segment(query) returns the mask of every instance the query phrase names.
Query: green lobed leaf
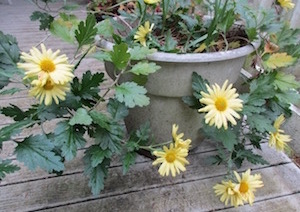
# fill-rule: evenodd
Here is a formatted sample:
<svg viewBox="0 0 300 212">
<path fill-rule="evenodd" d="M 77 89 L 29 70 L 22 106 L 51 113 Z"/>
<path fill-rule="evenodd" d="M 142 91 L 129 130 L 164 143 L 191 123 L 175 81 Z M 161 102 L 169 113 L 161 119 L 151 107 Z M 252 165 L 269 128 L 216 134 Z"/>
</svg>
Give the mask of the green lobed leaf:
<svg viewBox="0 0 300 212">
<path fill-rule="evenodd" d="M 207 87 L 205 86 L 210 84 L 209 83 L 206 79 L 203 79 L 201 75 L 200 75 L 195 72 L 193 72 L 192 77 L 192 87 L 194 92 L 193 93 L 193 94 L 197 99 L 201 99 L 202 98 L 201 91 L 206 92 L 207 92 Z"/>
<path fill-rule="evenodd" d="M 226 131 L 224 128 L 218 129 L 217 128 L 213 126 L 209 126 L 205 124 L 204 125 L 202 129 L 206 135 L 217 141 L 222 143 L 225 148 L 229 151 L 232 151 L 234 147 L 234 145 L 238 143 L 238 139 L 237 136 L 234 131 L 228 128 Z"/>
<path fill-rule="evenodd" d="M 20 167 L 16 166 L 18 165 L 11 164 L 11 160 L 1 160 L 0 158 L 0 181 L 5 178 L 6 174 L 9 174 L 14 172 L 20 170 Z"/>
<path fill-rule="evenodd" d="M 18 106 L 14 105 L 11 104 L 9 107 L 5 107 L 0 109 L 1 113 L 5 115 L 6 116 L 12 117 L 15 121 L 19 121 L 23 120 L 27 117 L 23 110 L 21 110 Z"/>
<path fill-rule="evenodd" d="M 195 98 L 197 97 L 191 96 L 184 96 L 183 98 L 182 96 L 182 101 L 190 107 L 190 108 L 195 109 L 199 109 L 203 106 L 202 105 L 199 100 L 200 99 Z"/>
<path fill-rule="evenodd" d="M 92 158 L 91 160 L 92 155 L 88 154 L 85 154 L 84 159 L 85 168 L 84 170 L 84 174 L 88 176 L 89 180 L 89 182 L 88 184 L 92 191 L 93 195 L 98 195 L 100 192 L 104 187 L 104 183 L 106 176 L 107 178 L 108 167 L 110 163 L 110 159 L 106 159 L 100 164 L 95 167 L 91 166 L 92 162 Z"/>
<path fill-rule="evenodd" d="M 250 128 L 251 129 L 255 129 L 262 133 L 266 133 L 275 131 L 275 128 L 273 127 L 272 120 L 271 120 L 267 117 L 263 115 L 259 114 L 252 114 L 252 115 L 247 117 L 247 123 L 249 124 Z"/>
<path fill-rule="evenodd" d="M 130 54 L 128 51 L 128 47 L 126 43 L 122 43 L 118 44 L 115 44 L 113 47 L 113 51 L 110 52 L 111 58 L 111 60 L 115 66 L 118 70 L 121 70 L 126 68 L 130 59 Z"/>
<path fill-rule="evenodd" d="M 35 21 L 38 20 L 40 21 L 40 25 L 39 29 L 41 30 L 45 30 L 50 29 L 50 26 L 54 19 L 54 17 L 49 14 L 49 13 L 37 11 L 34 11 L 30 17 L 31 21 Z"/>
<path fill-rule="evenodd" d="M 97 31 L 97 33 L 104 37 L 104 38 L 108 38 L 112 37 L 113 33 L 114 33 L 114 29 L 112 24 L 109 19 L 106 19 L 102 21 L 96 25 Z"/>
<path fill-rule="evenodd" d="M 56 20 L 52 22 L 50 28 L 50 32 L 54 35 L 69 43 L 71 43 L 73 44 L 75 40 L 74 37 L 74 33 L 76 33 L 72 30 L 70 28 L 67 24 L 62 21 L 60 21 Z"/>
<path fill-rule="evenodd" d="M 58 123 L 56 128 L 54 132 L 54 136 L 53 138 L 55 146 L 59 147 L 61 149 L 62 153 L 61 153 L 63 157 L 67 160 L 71 160 L 76 156 L 77 152 L 78 149 L 83 147 L 86 143 L 86 141 L 83 137 L 85 131 L 81 126 L 77 125 L 73 126 L 69 125 L 67 121 L 63 121 Z"/>
<path fill-rule="evenodd" d="M 99 93 L 99 86 L 104 80 L 104 73 L 97 73 L 93 74 L 92 75 L 90 71 L 88 71 L 83 74 L 83 76 L 81 81 L 81 83 L 77 77 L 74 78 L 72 83 L 71 84 L 71 90 L 74 95 L 80 97 L 80 100 L 82 104 L 87 106 L 90 107 L 94 105 L 100 98 Z"/>
<path fill-rule="evenodd" d="M 148 75 L 152 73 L 154 73 L 161 68 L 160 66 L 156 65 L 157 64 L 150 62 L 152 63 L 144 62 L 140 62 L 136 64 L 128 71 L 136 75 Z"/>
<path fill-rule="evenodd" d="M 275 77 L 274 83 L 275 87 L 283 91 L 286 91 L 292 89 L 296 89 L 300 88 L 300 82 L 296 81 L 294 76 L 290 74 L 286 74 L 283 72 L 277 72 L 276 76 Z"/>
<path fill-rule="evenodd" d="M 112 152 L 108 149 L 104 150 L 98 145 L 91 145 L 85 152 L 85 154 L 90 156 L 91 165 L 94 169 L 96 167 L 103 162 L 106 158 L 109 159 L 112 157 Z"/>
<path fill-rule="evenodd" d="M 110 125 L 109 127 L 111 121 L 109 117 L 102 112 L 100 111 L 93 110 L 89 112 L 89 114 L 95 124 L 97 124 L 102 128 L 109 130 L 110 129 Z"/>
<path fill-rule="evenodd" d="M 80 48 L 84 45 L 90 44 L 94 42 L 94 37 L 95 37 L 97 33 L 97 29 L 95 28 L 96 24 L 96 20 L 94 15 L 93 14 L 89 14 L 86 19 L 85 22 L 81 21 L 78 26 L 78 28 L 79 29 L 75 30 L 75 37 L 79 45 L 78 49 L 79 48 Z"/>
<path fill-rule="evenodd" d="M 12 95 L 19 92 L 23 90 L 24 89 L 16 88 L 11 88 L 9 89 L 1 90 L 0 93 L 0 95 Z M 0 86 L 1 88 L 1 84 Z"/>
<path fill-rule="evenodd" d="M 125 175 L 128 171 L 131 165 L 135 164 L 136 159 L 137 155 L 137 153 L 135 152 L 126 152 L 122 159 L 123 165 L 122 163 L 123 171 L 123 175 Z"/>
<path fill-rule="evenodd" d="M 34 170 L 38 167 L 39 167 L 49 172 L 56 171 L 60 171 L 64 170 L 64 165 L 61 157 L 57 155 L 53 152 L 54 146 L 50 140 L 44 135 L 37 135 L 33 136 L 30 136 L 24 139 L 23 142 L 19 142 L 16 148 L 15 147 L 15 152 L 17 159 L 18 160 L 24 163 L 30 170 Z"/>
<path fill-rule="evenodd" d="M 145 141 L 146 143 L 149 139 L 151 134 L 150 122 L 145 122 L 147 123 L 142 124 L 136 132 L 136 135 L 139 140 L 142 145 L 145 145 Z"/>
<path fill-rule="evenodd" d="M 95 142 L 100 145 L 100 147 L 104 150 L 108 149 L 112 152 L 115 153 L 119 153 L 121 149 L 121 144 L 123 137 L 123 130 L 117 125 L 111 125 L 109 130 L 102 128 L 97 128 L 96 132 L 95 133 Z"/>
<path fill-rule="evenodd" d="M 76 125 L 74 124 L 86 125 L 90 125 L 92 123 L 92 119 L 88 114 L 87 110 L 83 108 L 79 108 L 71 119 L 70 118 L 69 124 L 72 126 Z"/>
<path fill-rule="evenodd" d="M 163 47 L 162 45 L 162 50 L 166 52 L 171 52 L 176 51 L 177 41 L 175 40 L 174 39 L 172 36 L 171 30 L 169 30 L 166 35 L 165 38 L 165 43 Z"/>
<path fill-rule="evenodd" d="M 0 33 L 0 90 L 4 87 L 9 84 L 10 80 L 8 79 L 16 73 L 19 74 L 16 64 L 19 60 L 20 55 L 19 51 L 20 52 L 16 38 L 10 35 L 5 35 L 1 30 Z"/>
<path fill-rule="evenodd" d="M 105 61 L 110 61 L 111 63 L 111 57 L 109 53 L 108 52 L 104 52 L 100 51 L 102 52 L 97 52 L 91 55 L 91 57 L 92 57 L 102 62 Z"/>
<path fill-rule="evenodd" d="M 24 120 L 17 122 L 14 123 L 0 129 L 0 149 L 2 148 L 2 144 L 3 142 L 8 140 L 13 136 L 19 133 L 20 133 L 23 128 L 31 126 L 35 124 L 31 119 L 24 119 Z"/>
<path fill-rule="evenodd" d="M 140 46 L 135 46 L 129 50 L 129 52 L 131 56 L 131 60 L 139 60 L 146 59 L 147 56 L 156 52 L 156 49 L 149 49 L 148 47 Z"/>
<path fill-rule="evenodd" d="M 146 106 L 150 103 L 150 98 L 145 95 L 147 92 L 147 91 L 144 87 L 140 86 L 133 82 L 125 82 L 115 88 L 115 96 L 117 100 L 125 104 L 127 107 L 132 108 L 136 106 L 137 106 L 141 107 Z"/>
<path fill-rule="evenodd" d="M 129 112 L 126 106 L 118 101 L 114 99 L 109 99 L 109 101 L 107 105 L 107 111 L 111 114 L 112 118 L 116 121 L 120 121 L 124 119 L 129 113 Z"/>
<path fill-rule="evenodd" d="M 253 150 L 247 149 L 243 149 L 245 150 L 241 150 L 237 152 L 237 157 L 240 157 L 245 158 L 250 162 L 253 164 L 263 164 L 261 165 L 269 164 L 261 155 L 255 154 L 251 151 Z"/>
<path fill-rule="evenodd" d="M 290 104 L 299 104 L 300 102 L 300 97 L 299 93 L 295 90 L 287 90 L 289 91 L 284 91 L 276 93 L 276 97 L 278 98 L 279 102 L 285 104 L 283 103 Z"/>
</svg>

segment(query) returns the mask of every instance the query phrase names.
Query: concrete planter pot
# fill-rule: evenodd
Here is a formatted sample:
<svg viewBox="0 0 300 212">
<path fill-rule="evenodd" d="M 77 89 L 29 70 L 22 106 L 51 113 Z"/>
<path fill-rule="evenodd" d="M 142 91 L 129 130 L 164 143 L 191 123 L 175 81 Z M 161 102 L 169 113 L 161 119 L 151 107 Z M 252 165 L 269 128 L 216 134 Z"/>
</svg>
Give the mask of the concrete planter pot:
<svg viewBox="0 0 300 212">
<path fill-rule="evenodd" d="M 157 142 L 165 142 L 172 139 L 171 133 L 172 125 L 175 123 L 179 125 L 179 131 L 185 134 L 184 138 L 188 138 L 192 139 L 193 148 L 197 146 L 204 138 L 199 131 L 202 122 L 203 116 L 191 109 L 183 103 L 182 96 L 192 96 L 192 90 L 191 86 L 192 78 L 192 73 L 196 72 L 211 83 L 223 84 L 226 79 L 233 83 L 238 79 L 242 67 L 245 61 L 247 55 L 253 52 L 261 43 L 257 42 L 240 48 L 224 52 L 189 54 L 179 54 L 158 52 L 148 56 L 148 60 L 155 63 L 162 68 L 155 73 L 150 75 L 145 86 L 147 88 L 150 99 L 150 105 L 142 108 L 135 108 L 131 110 L 129 115 L 125 121 L 126 126 L 129 131 L 137 128 L 146 121 L 150 121 L 151 128 Z M 98 45 L 106 49 L 112 49 L 113 43 L 99 39 Z M 105 66 L 109 76 L 113 69 L 113 65 L 106 61 Z"/>
</svg>

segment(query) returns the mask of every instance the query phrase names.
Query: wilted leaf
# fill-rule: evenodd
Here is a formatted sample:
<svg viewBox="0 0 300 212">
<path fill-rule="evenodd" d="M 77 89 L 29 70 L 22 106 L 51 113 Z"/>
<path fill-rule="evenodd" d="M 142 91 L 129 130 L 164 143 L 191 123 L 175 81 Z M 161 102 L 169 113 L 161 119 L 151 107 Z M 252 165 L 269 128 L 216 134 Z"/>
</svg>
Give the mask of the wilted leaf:
<svg viewBox="0 0 300 212">
<path fill-rule="evenodd" d="M 286 53 L 274 53 L 276 54 L 272 54 L 264 63 L 268 68 L 273 69 L 284 67 L 286 67 L 293 64 L 295 62 L 296 58 L 294 58 Z"/>
</svg>

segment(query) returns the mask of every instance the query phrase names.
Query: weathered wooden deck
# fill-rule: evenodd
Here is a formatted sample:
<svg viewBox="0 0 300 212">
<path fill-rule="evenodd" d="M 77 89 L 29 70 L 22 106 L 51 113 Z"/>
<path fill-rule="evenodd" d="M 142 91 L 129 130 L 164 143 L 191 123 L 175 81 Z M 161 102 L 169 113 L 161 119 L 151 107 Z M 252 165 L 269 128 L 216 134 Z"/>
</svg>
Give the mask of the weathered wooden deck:
<svg viewBox="0 0 300 212">
<path fill-rule="evenodd" d="M 157 167 L 152 167 L 150 160 L 141 156 L 136 164 L 126 176 L 122 176 L 122 166 L 117 160 L 110 167 L 108 180 L 106 182 L 104 191 L 98 196 L 92 195 L 86 178 L 83 174 L 83 165 L 81 159 L 84 149 L 80 150 L 76 159 L 66 164 L 66 170 L 62 176 L 50 175 L 40 170 L 33 172 L 28 171 L 23 165 L 19 164 L 22 168 L 20 172 L 8 175 L 0 184 L 0 211 L 114 211 L 198 211 L 278 211 L 287 212 L 300 211 L 300 170 L 286 155 L 269 148 L 267 144 L 263 144 L 263 154 L 270 164 L 265 166 L 260 165 L 244 164 L 242 171 L 251 168 L 255 174 L 260 172 L 265 186 L 256 193 L 256 200 L 253 206 L 246 205 L 236 209 L 229 206 L 225 207 L 214 194 L 212 187 L 221 181 L 226 173 L 224 166 L 211 167 L 205 163 L 205 159 L 217 151 L 210 142 L 203 142 L 201 146 L 191 152 L 188 158 L 190 162 L 186 172 L 175 178 L 170 177 L 162 178 L 157 172 Z M 38 31 L 38 23 L 28 20 L 35 7 L 26 1 L 12 0 L 13 5 L 8 5 L 6 0 L 0 0 L 0 11 L 0 30 L 7 34 L 13 34 L 19 40 L 19 45 L 23 51 L 27 51 L 45 37 L 45 33 Z M 6 106 L 10 101 L 24 109 L 35 100 L 27 97 L 26 92 L 12 96 L 0 96 L 0 106 Z M 51 38 L 45 42 L 53 49 L 59 49 L 63 52 L 69 54 L 74 48 L 55 39 Z M 80 66 L 81 70 L 103 71 L 103 65 L 90 59 Z M 12 148 L 12 143 L 6 142 L 0 156 L 3 158 L 8 156 L 14 159 L 11 154 Z M 0 115 L 0 128 L 12 121 Z M 300 142 L 298 138 L 292 142 Z"/>
</svg>

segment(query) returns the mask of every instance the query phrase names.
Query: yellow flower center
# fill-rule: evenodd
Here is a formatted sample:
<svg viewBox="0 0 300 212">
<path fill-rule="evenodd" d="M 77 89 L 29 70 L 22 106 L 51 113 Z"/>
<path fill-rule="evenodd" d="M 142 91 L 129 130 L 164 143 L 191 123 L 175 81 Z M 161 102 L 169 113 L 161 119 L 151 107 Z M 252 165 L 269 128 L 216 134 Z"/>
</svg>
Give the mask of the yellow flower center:
<svg viewBox="0 0 300 212">
<path fill-rule="evenodd" d="M 215 102 L 215 107 L 216 107 L 218 111 L 225 111 L 227 107 L 227 101 L 226 99 L 222 97 L 218 97 Z"/>
<path fill-rule="evenodd" d="M 239 191 L 242 193 L 246 193 L 247 192 L 249 188 L 247 183 L 243 182 L 241 182 L 240 185 Z"/>
<path fill-rule="evenodd" d="M 166 161 L 170 163 L 173 163 L 175 161 L 176 157 L 175 153 L 173 152 L 169 152 L 171 153 L 167 153 L 166 157 Z"/>
<path fill-rule="evenodd" d="M 48 80 L 44 86 L 42 87 L 46 90 L 52 90 L 54 86 L 53 86 L 52 82 Z"/>
<path fill-rule="evenodd" d="M 52 60 L 48 59 L 43 59 L 40 63 L 40 68 L 44 71 L 49 73 L 50 72 L 54 71 L 55 69 L 55 65 Z"/>
</svg>

